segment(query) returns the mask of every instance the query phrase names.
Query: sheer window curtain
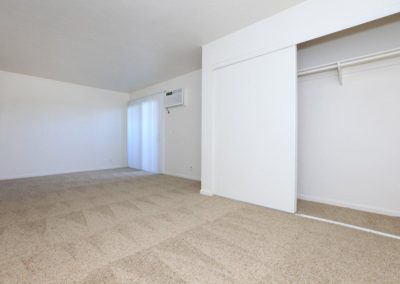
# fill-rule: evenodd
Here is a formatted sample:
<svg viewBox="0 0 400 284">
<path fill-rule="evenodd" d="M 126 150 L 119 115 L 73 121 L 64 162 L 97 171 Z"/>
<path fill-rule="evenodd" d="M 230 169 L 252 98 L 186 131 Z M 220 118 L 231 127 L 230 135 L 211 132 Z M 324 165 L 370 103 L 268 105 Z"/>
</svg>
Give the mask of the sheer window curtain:
<svg viewBox="0 0 400 284">
<path fill-rule="evenodd" d="M 163 129 L 162 93 L 135 100 L 129 102 L 128 109 L 128 123 L 127 127 L 128 133 L 128 167 L 138 169 L 155 173 L 159 173 L 162 172 L 162 145 L 161 140 Z"/>
</svg>

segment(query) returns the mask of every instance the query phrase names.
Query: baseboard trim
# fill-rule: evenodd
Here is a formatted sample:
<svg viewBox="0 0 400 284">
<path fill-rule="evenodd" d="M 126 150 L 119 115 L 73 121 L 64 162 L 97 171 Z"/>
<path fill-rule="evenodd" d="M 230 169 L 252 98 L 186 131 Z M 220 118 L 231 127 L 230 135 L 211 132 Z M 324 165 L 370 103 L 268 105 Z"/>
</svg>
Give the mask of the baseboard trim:
<svg viewBox="0 0 400 284">
<path fill-rule="evenodd" d="M 162 174 L 170 176 L 177 177 L 190 180 L 197 181 L 201 181 L 200 179 L 196 177 L 190 176 L 179 174 L 171 173 L 167 172 L 163 172 Z"/>
<path fill-rule="evenodd" d="M 326 204 L 336 206 L 348 208 L 373 213 L 391 216 L 396 217 L 400 217 L 400 211 L 392 210 L 387 210 L 389 209 L 375 207 L 352 203 L 343 201 L 335 200 L 328 199 L 311 196 L 308 195 L 298 194 L 298 199 Z"/>
<path fill-rule="evenodd" d="M 212 196 L 215 194 L 210 191 L 203 189 L 201 189 L 200 192 L 200 194 L 207 196 Z"/>
<path fill-rule="evenodd" d="M 4 178 L 0 178 L 0 181 L 4 181 L 16 179 L 32 178 L 39 177 L 43 177 L 55 175 L 72 174 L 77 173 L 81 173 L 95 171 L 109 170 L 126 168 L 129 166 L 125 165 L 120 165 L 122 166 L 116 166 L 104 168 L 94 168 L 77 170 L 69 171 L 59 171 L 42 173 L 38 174 L 18 175 Z"/>
</svg>

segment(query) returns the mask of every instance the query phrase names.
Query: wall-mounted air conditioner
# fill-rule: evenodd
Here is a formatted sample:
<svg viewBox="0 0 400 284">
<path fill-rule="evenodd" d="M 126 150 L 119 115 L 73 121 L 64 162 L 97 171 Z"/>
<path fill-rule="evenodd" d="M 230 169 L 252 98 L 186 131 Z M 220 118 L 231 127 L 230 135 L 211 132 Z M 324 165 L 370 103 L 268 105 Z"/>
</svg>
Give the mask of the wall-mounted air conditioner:
<svg viewBox="0 0 400 284">
<path fill-rule="evenodd" d="M 184 105 L 184 94 L 183 89 L 178 89 L 170 92 L 166 92 L 164 96 L 164 107 L 168 109 L 169 108 L 173 107 L 180 106 Z"/>
</svg>

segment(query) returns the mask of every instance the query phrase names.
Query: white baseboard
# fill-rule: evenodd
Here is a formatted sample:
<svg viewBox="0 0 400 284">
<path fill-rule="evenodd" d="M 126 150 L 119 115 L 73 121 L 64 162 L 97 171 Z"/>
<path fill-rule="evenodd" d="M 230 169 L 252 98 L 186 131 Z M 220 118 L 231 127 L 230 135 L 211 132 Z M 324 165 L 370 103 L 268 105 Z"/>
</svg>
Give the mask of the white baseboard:
<svg viewBox="0 0 400 284">
<path fill-rule="evenodd" d="M 196 177 L 190 176 L 179 174 L 167 172 L 163 172 L 162 174 L 172 176 L 186 179 L 196 181 L 201 181 L 200 178 Z"/>
<path fill-rule="evenodd" d="M 322 203 L 335 206 L 343 207 L 357 210 L 380 214 L 397 217 L 400 217 L 400 211 L 376 207 L 348 202 L 317 197 L 307 195 L 299 194 L 298 195 L 298 199 L 315 202 Z"/>
<path fill-rule="evenodd" d="M 214 194 L 214 193 L 205 189 L 201 189 L 200 192 L 200 194 L 207 196 L 213 196 Z"/>
<path fill-rule="evenodd" d="M 77 173 L 81 173 L 93 171 L 109 170 L 116 169 L 127 168 L 127 165 L 118 165 L 120 166 L 116 166 L 104 168 L 91 168 L 65 171 L 57 171 L 40 173 L 36 174 L 20 175 L 9 176 L 2 178 L 0 178 L 0 181 L 10 180 L 17 179 L 30 178 L 39 177 L 43 177 L 55 175 L 70 174 Z"/>
</svg>

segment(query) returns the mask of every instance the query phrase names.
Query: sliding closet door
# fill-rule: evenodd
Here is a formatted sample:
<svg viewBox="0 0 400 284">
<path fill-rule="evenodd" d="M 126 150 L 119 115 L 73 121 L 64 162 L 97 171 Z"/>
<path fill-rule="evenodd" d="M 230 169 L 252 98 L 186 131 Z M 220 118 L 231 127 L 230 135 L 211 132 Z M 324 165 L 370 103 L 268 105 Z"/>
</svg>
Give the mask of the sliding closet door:
<svg viewBox="0 0 400 284">
<path fill-rule="evenodd" d="M 296 206 L 296 95 L 296 46 L 285 49 L 219 68 L 214 71 L 216 100 L 215 119 L 215 184 L 216 194 L 222 196 L 289 212 L 295 212 Z"/>
</svg>

